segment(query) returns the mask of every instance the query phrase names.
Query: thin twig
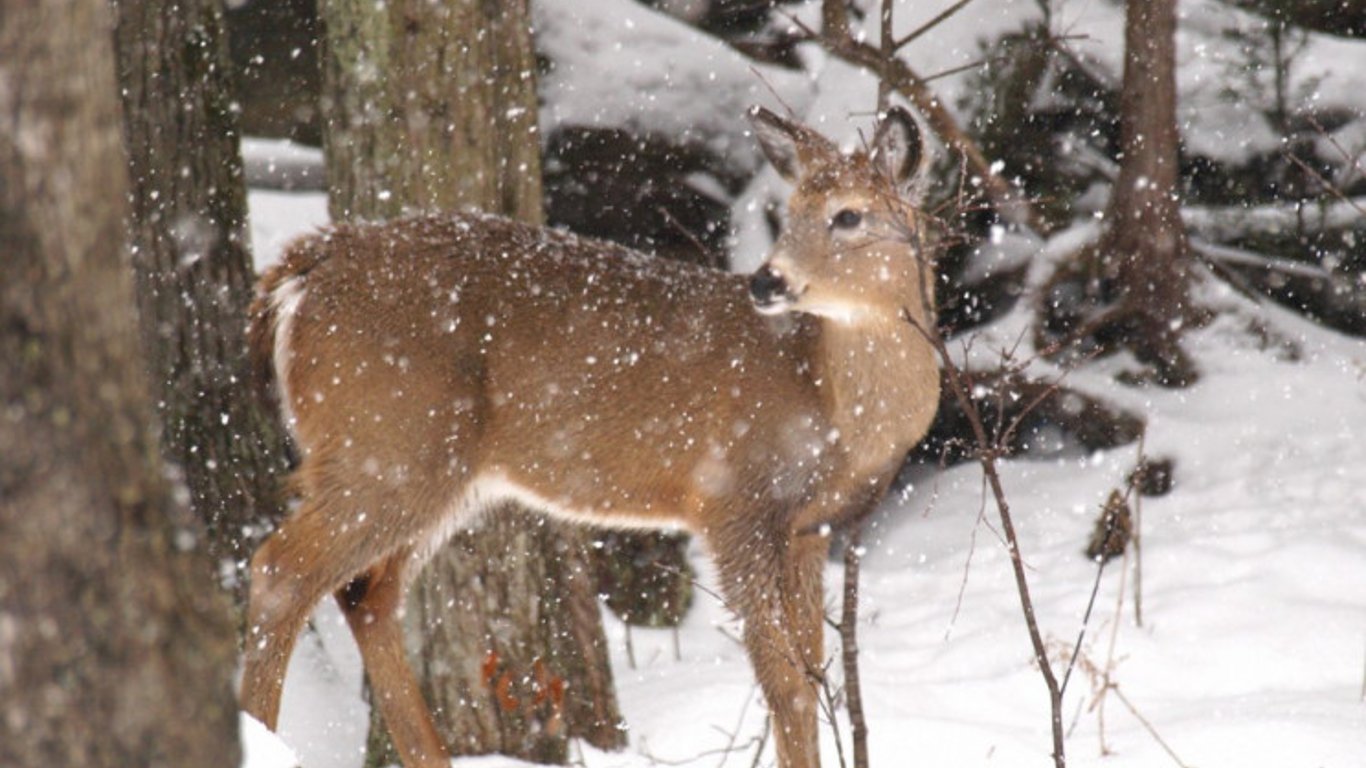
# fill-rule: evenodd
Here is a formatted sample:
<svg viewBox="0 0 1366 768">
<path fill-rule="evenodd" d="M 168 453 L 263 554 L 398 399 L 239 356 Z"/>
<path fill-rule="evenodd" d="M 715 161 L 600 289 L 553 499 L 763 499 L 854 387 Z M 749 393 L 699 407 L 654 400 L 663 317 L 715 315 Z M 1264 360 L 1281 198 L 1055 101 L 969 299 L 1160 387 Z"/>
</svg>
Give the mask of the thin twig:
<svg viewBox="0 0 1366 768">
<path fill-rule="evenodd" d="M 753 700 L 758 687 L 757 684 L 752 686 L 750 692 L 740 710 L 734 727 L 729 733 L 729 740 L 724 750 L 720 761 L 717 768 L 723 768 L 735 744 L 739 732 L 742 727 L 749 707 Z"/>
<path fill-rule="evenodd" d="M 987 498 L 987 490 L 985 474 L 981 480 L 980 503 L 977 517 L 970 534 L 968 552 L 964 562 L 963 573 L 954 607 L 949 624 L 945 631 L 944 640 L 947 641 L 957 621 L 963 602 L 969 577 L 971 564 L 975 553 L 978 528 L 985 523 L 985 517 Z"/>
<path fill-rule="evenodd" d="M 707 264 L 719 267 L 725 267 L 725 258 L 713 250 L 704 243 L 690 230 L 675 218 L 668 209 L 661 205 L 656 207 L 657 212 L 664 218 L 666 223 L 681 233 L 698 251 Z"/>
<path fill-rule="evenodd" d="M 771 721 L 766 718 L 760 734 L 757 746 L 754 752 L 754 756 L 749 768 L 758 768 L 763 754 L 763 750 L 771 731 Z"/>
<path fill-rule="evenodd" d="M 1143 628 L 1142 577 L 1142 541 L 1143 537 L 1142 518 L 1142 488 L 1139 488 L 1134 501 L 1134 521 L 1131 538 L 1135 558 L 1134 569 L 1134 602 L 1135 622 L 1137 627 Z M 1147 478 L 1148 467 L 1145 447 L 1146 437 L 1146 424 L 1140 431 L 1138 443 L 1138 473 L 1142 475 L 1137 478 L 1135 485 L 1141 485 Z"/>
<path fill-rule="evenodd" d="M 1174 751 L 1171 747 L 1160 735 L 1150 721 L 1145 718 L 1116 684 L 1111 689 L 1129 711 L 1141 724 L 1180 768 L 1191 768 Z"/>
<path fill-rule="evenodd" d="M 1096 703 L 1099 733 L 1102 755 L 1111 754 L 1106 742 L 1105 713 L 1104 705 L 1107 691 L 1113 686 L 1112 677 L 1116 665 L 1115 660 L 1118 633 L 1121 622 L 1126 585 L 1127 567 L 1122 569 L 1114 614 L 1111 621 L 1111 629 L 1105 665 L 1101 673 L 1100 689 L 1097 695 Z M 1127 559 L 1128 549 L 1123 556 Z"/>
<path fill-rule="evenodd" d="M 1313 115 L 1309 114 L 1307 118 L 1310 123 L 1320 135 L 1327 139 L 1330 144 L 1358 175 L 1366 176 L 1366 171 L 1359 162 L 1364 151 L 1359 151 L 1354 155 L 1348 152 L 1339 142 Z M 1347 181 L 1343 181 L 1341 185 L 1348 186 Z"/>
<path fill-rule="evenodd" d="M 645 746 L 641 746 L 640 753 L 652 763 L 673 766 L 683 766 L 693 764 L 699 759 L 720 754 L 743 752 L 758 744 L 760 753 L 767 735 L 767 726 L 763 731 L 742 744 L 719 748 L 704 750 L 685 758 L 664 758 L 654 754 Z"/>
<path fill-rule="evenodd" d="M 1009 183 L 994 171 L 977 144 L 960 127 L 956 119 L 916 73 L 902 59 L 885 57 L 880 49 L 855 39 L 850 35 L 843 0 L 824 0 L 822 8 L 822 30 L 818 33 L 801 19 L 789 14 L 788 19 L 802 32 L 806 39 L 817 43 L 838 59 L 886 77 L 891 88 L 907 99 L 925 119 L 928 125 L 946 144 L 966 158 L 974 173 L 982 178 L 984 192 L 993 203 L 998 213 L 1012 223 L 1039 233 L 1048 233 L 1049 227 L 1023 195 L 1012 189 Z"/>
<path fill-rule="evenodd" d="M 895 42 L 891 49 L 892 54 L 897 52 L 960 11 L 974 0 L 960 0 L 899 40 Z"/>
<path fill-rule="evenodd" d="M 1069 680 L 1081 651 L 1086 632 L 1097 597 L 1106 562 L 1104 558 L 1098 558 L 1096 573 L 1092 588 L 1076 639 L 1065 670 L 1060 687 L 1060 695 L 1065 695 Z"/>
<path fill-rule="evenodd" d="M 751 73 L 755 76 L 775 100 L 784 110 L 789 118 L 796 119 L 797 115 L 793 108 L 781 95 L 771 83 L 767 77 L 756 67 L 751 65 L 750 69 Z"/>
<path fill-rule="evenodd" d="M 1066 768 L 1061 691 L 1055 674 L 1049 661 L 1029 589 L 1026 570 L 1006 495 L 996 465 L 1000 450 L 988 437 L 980 412 L 964 384 L 971 379 L 954 361 L 942 336 L 935 329 L 922 327 L 908 311 L 903 310 L 903 318 L 929 342 L 939 356 L 955 398 L 967 416 L 978 446 L 978 458 L 995 501 L 1002 530 L 1005 537 L 1019 597 L 1033 651 L 1049 695 L 1054 768 Z M 931 297 L 921 296 L 927 310 L 931 307 Z"/>
<path fill-rule="evenodd" d="M 625 630 L 625 648 L 627 655 L 628 665 L 631 670 L 636 670 L 638 667 L 634 651 L 631 624 L 628 622 L 623 622 Z"/>
<path fill-rule="evenodd" d="M 858 661 L 857 624 L 859 596 L 859 579 L 863 522 L 860 518 L 849 531 L 844 553 L 843 605 L 840 626 L 846 705 L 850 720 L 855 768 L 868 768 L 868 728 L 863 706 Z"/>
<path fill-rule="evenodd" d="M 828 682 L 830 676 L 822 674 L 820 680 L 820 691 L 822 695 L 818 698 L 818 702 L 824 711 L 830 724 L 834 738 L 838 762 L 841 768 L 847 768 L 842 739 L 838 728 L 836 714 L 837 705 L 835 693 Z"/>
<path fill-rule="evenodd" d="M 1231 246 L 1209 242 L 1193 237 L 1191 243 L 1193 248 L 1207 260 L 1221 264 L 1248 267 L 1299 277 L 1314 279 L 1331 279 L 1332 273 L 1322 267 L 1297 262 L 1287 259 Z"/>
<path fill-rule="evenodd" d="M 885 115 L 889 107 L 891 92 L 889 74 L 892 60 L 894 59 L 896 50 L 892 45 L 893 35 L 893 0 L 882 0 L 880 14 L 880 39 L 879 43 L 882 59 L 878 80 L 877 111 L 878 115 Z"/>
</svg>

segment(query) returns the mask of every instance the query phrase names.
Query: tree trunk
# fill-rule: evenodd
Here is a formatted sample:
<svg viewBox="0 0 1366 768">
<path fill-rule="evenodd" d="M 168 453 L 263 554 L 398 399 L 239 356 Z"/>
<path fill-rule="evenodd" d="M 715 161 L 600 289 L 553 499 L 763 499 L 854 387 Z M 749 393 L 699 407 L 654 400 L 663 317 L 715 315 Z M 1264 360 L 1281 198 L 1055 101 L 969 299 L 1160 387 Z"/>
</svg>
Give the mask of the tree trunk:
<svg viewBox="0 0 1366 768">
<path fill-rule="evenodd" d="M 540 143 L 536 125 L 535 65 L 526 0 L 497 4 L 474 0 L 437 4 L 411 0 L 378 5 L 367 0 L 335 0 L 322 4 L 325 143 L 332 215 L 337 219 L 379 219 L 404 213 L 475 207 L 541 223 Z M 420 576 L 410 602 L 410 636 L 420 636 L 416 665 L 446 742 L 459 755 L 498 752 L 544 762 L 564 762 L 569 737 L 582 737 L 605 749 L 624 743 L 593 585 L 588 577 L 583 535 L 576 530 L 509 509 L 498 510 L 478 533 L 458 535 Z M 371 761 L 381 759 L 372 728 Z"/>
<path fill-rule="evenodd" d="M 1189 245 L 1178 204 L 1179 136 L 1176 120 L 1175 38 L 1176 28 L 1176 0 L 1130 0 L 1126 10 L 1126 57 L 1121 99 L 1121 149 L 1123 157 L 1106 214 L 1107 229 L 1099 247 L 1127 302 L 1136 312 L 1136 336 L 1131 345 L 1139 356 L 1156 364 L 1160 378 L 1180 385 L 1194 374 L 1179 347 L 1180 323 L 1188 314 L 1187 297 Z"/>
<path fill-rule="evenodd" d="M 211 555 L 244 586 L 244 565 L 265 531 L 260 523 L 278 520 L 282 512 L 277 479 L 285 467 L 285 443 L 274 406 L 255 395 L 245 341 L 246 311 L 254 277 L 245 230 L 246 204 L 236 118 L 231 105 L 228 58 L 221 10 L 215 0 L 116 0 L 116 49 L 132 190 L 132 243 L 143 340 L 153 379 L 153 393 L 161 416 L 163 449 L 169 462 L 183 470 L 192 508 L 208 526 Z"/>
<path fill-rule="evenodd" d="M 391 217 L 410 211 L 430 211 L 477 207 L 536 224 L 543 222 L 534 55 L 525 0 L 502 3 L 462 0 L 439 4 L 407 0 L 378 4 L 365 0 L 324 0 L 320 9 L 325 36 L 324 83 L 325 148 L 332 217 L 338 220 Z"/>
<path fill-rule="evenodd" d="M 212 584 L 200 526 L 172 491 L 158 458 L 144 368 L 135 325 L 131 270 L 125 246 L 128 182 L 122 146 L 107 3 L 102 0 L 0 0 L 0 293 L 0 358 L 7 362 L 0 384 L 0 576 L 0 765 L 21 767 L 238 766 L 240 754 L 231 684 L 234 644 L 228 606 Z"/>
<path fill-rule="evenodd" d="M 1174 387 L 1192 384 L 1198 373 L 1179 345 L 1183 329 L 1199 316 L 1189 301 L 1189 245 L 1178 202 L 1179 136 L 1176 120 L 1175 40 L 1177 0 L 1129 0 L 1126 11 L 1125 62 L 1121 99 L 1121 167 L 1107 206 L 1100 241 L 1054 277 L 1044 311 L 1048 329 L 1074 342 L 1081 336 L 1091 349 L 1129 348 L 1148 367 L 1155 382 Z M 1059 297 L 1080 294 L 1090 309 L 1064 307 Z M 1068 282 L 1081 284 L 1074 291 L 1064 287 Z"/>
</svg>

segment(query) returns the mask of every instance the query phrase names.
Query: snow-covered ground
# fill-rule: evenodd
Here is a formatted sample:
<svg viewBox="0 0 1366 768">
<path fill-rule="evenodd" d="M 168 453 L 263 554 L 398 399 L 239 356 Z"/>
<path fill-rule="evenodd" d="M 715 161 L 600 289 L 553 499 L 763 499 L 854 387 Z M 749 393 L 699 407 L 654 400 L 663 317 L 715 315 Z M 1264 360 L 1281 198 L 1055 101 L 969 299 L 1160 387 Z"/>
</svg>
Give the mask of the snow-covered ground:
<svg viewBox="0 0 1366 768">
<path fill-rule="evenodd" d="M 1087 663 L 1102 667 L 1113 658 L 1112 680 L 1168 746 L 1189 766 L 1360 766 L 1366 752 L 1366 343 L 1326 331 L 1269 304 L 1257 306 L 1216 286 L 1206 287 L 1204 301 L 1227 309 L 1217 322 L 1190 337 L 1205 377 L 1191 390 L 1133 389 L 1113 383 L 1123 359 L 1097 363 L 1067 381 L 1148 416 L 1147 452 L 1175 460 L 1175 490 L 1142 504 L 1144 627 L 1133 624 L 1132 593 L 1115 621 L 1122 566 L 1107 567 L 1083 651 Z M 980 471 L 967 466 L 923 477 L 910 494 L 887 502 L 867 540 L 860 642 L 873 765 L 1046 765 L 1050 749 L 1046 694 L 1032 659 L 1006 556 L 989 507 L 983 523 Z M 635 668 L 627 662 L 624 627 L 608 617 L 614 669 L 631 738 L 625 753 L 583 752 L 584 764 L 596 768 L 673 764 L 718 766 L 725 747 L 743 747 L 728 762 L 747 765 L 747 746 L 763 731 L 763 709 L 734 626 L 724 607 L 704 593 L 678 633 L 679 659 L 672 631 L 634 630 Z M 1136 446 L 1103 453 L 1006 462 L 1004 473 L 1043 630 L 1060 659 L 1077 635 L 1096 570 L 1081 554 L 1098 507 L 1134 465 Z M 281 726 L 284 739 L 309 768 L 351 768 L 361 764 L 366 724 L 358 658 L 341 619 L 328 602 L 302 640 L 290 669 Z M 1114 754 L 1102 759 L 1090 674 L 1079 666 L 1067 693 L 1070 763 L 1111 767 L 1175 765 L 1162 746 L 1112 692 L 1105 703 L 1105 740 Z M 286 238 L 326 220 L 320 196 L 252 193 L 253 239 L 265 262 Z M 251 768 L 290 765 L 289 757 L 268 751 L 269 735 L 250 729 Z M 1009 318 L 978 342 L 988 349 L 1017 337 Z M 824 764 L 838 765 L 833 731 L 826 730 Z M 840 569 L 833 563 L 826 574 L 833 609 Z M 458 765 L 513 766 L 517 761 L 488 757 Z M 711 571 L 698 555 L 704 581 Z"/>
</svg>

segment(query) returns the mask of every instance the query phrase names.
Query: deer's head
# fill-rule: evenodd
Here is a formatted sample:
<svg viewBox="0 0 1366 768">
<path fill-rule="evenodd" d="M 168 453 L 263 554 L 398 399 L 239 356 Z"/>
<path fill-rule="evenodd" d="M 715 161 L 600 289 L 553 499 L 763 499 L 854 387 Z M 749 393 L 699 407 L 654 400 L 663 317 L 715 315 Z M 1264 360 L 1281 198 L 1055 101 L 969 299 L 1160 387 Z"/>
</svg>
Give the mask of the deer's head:
<svg viewBox="0 0 1366 768">
<path fill-rule="evenodd" d="M 902 108 L 893 108 L 886 114 L 866 147 L 846 156 L 832 142 L 810 129 L 758 107 L 750 115 L 758 139 L 777 172 L 793 185 L 784 229 L 765 264 L 750 279 L 750 293 L 756 307 L 764 313 L 802 312 L 844 323 L 857 323 L 867 318 L 893 316 L 910 303 L 919 304 L 928 273 L 924 217 L 917 211 L 912 189 L 925 155 L 919 130 L 913 118 Z"/>
</svg>

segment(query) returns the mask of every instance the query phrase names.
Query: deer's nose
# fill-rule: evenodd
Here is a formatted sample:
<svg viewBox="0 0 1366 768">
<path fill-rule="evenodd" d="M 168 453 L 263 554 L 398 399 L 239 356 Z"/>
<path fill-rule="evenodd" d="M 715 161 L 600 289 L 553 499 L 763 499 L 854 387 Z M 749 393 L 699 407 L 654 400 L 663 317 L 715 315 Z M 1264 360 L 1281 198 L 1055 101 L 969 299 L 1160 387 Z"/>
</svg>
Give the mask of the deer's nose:
<svg viewBox="0 0 1366 768">
<path fill-rule="evenodd" d="M 749 286 L 751 297 L 756 306 L 761 309 L 773 307 L 788 298 L 789 291 L 787 282 L 778 272 L 768 265 L 764 265 L 751 276 Z"/>
</svg>

